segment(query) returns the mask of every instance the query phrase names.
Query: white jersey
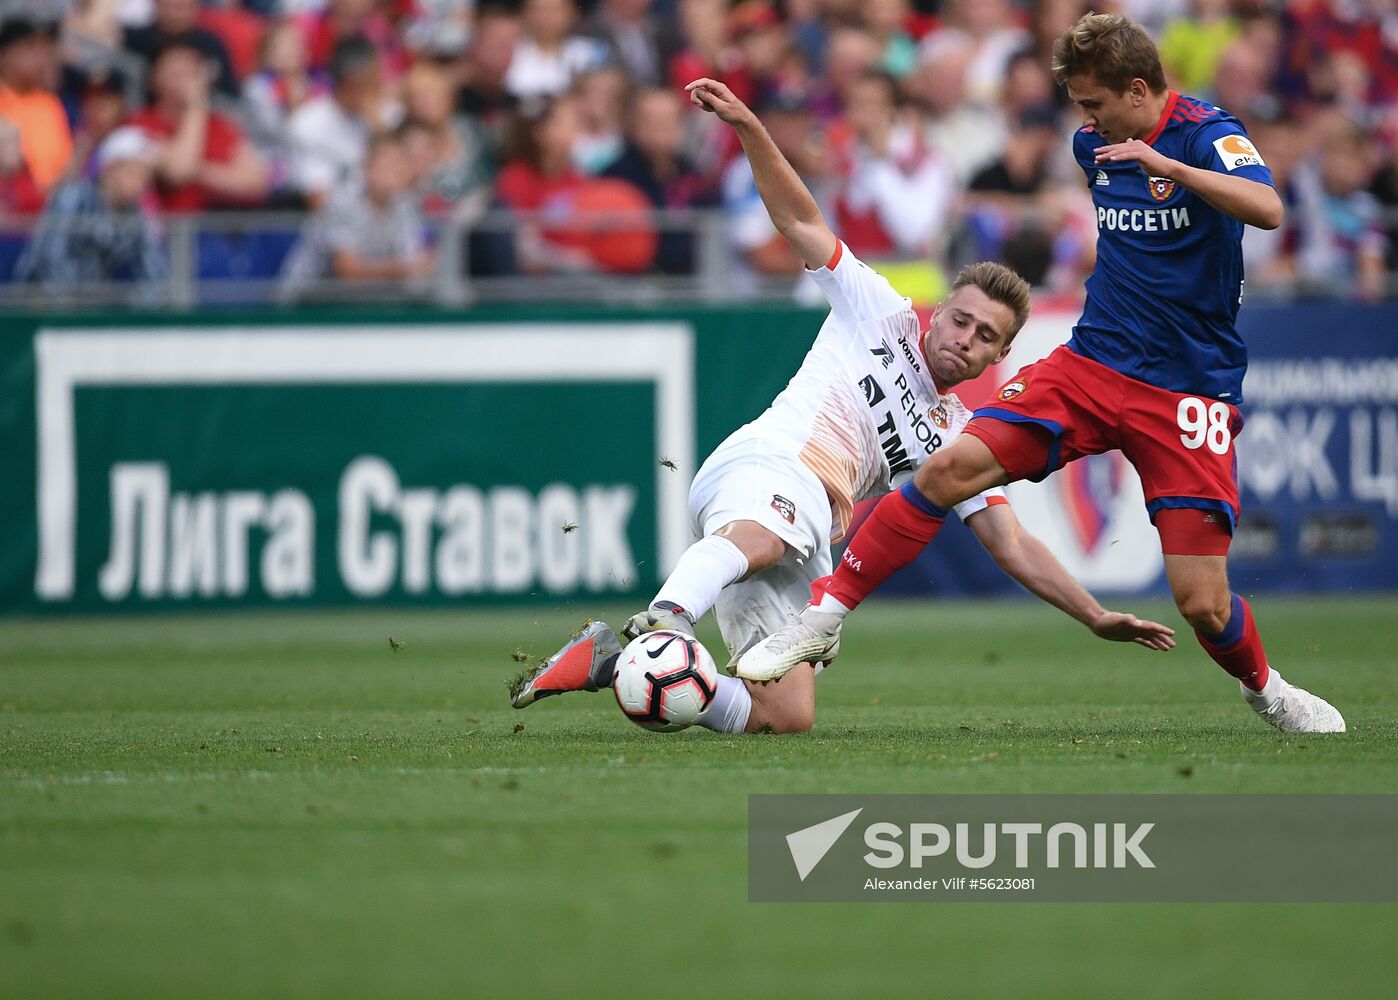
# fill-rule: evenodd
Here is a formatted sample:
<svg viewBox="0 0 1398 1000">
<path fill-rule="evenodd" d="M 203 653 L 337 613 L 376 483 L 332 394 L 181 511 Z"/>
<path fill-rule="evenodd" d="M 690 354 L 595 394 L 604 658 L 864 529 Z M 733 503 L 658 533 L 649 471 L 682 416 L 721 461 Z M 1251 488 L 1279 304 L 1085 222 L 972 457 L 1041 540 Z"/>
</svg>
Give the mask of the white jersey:
<svg viewBox="0 0 1398 1000">
<path fill-rule="evenodd" d="M 832 308 L 803 364 L 784 390 L 748 428 L 768 438 L 789 443 L 824 486 L 833 511 L 831 538 L 837 541 L 847 533 L 855 502 L 900 487 L 930 455 L 947 446 L 963 429 L 972 414 L 954 394 L 938 392 L 922 352 L 919 320 L 908 299 L 899 295 L 884 278 L 857 259 L 841 241 L 827 266 L 811 272 Z M 995 502 L 1004 502 L 1004 493 L 997 487 L 955 506 L 955 512 L 963 519 Z"/>
</svg>

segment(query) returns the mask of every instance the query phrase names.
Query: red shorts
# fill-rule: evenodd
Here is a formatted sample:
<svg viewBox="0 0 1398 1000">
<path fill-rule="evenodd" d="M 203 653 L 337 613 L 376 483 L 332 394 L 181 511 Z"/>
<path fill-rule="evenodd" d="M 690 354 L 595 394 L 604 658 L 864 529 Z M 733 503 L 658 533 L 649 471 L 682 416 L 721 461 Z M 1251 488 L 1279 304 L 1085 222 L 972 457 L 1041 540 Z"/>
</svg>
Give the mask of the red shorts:
<svg viewBox="0 0 1398 1000">
<path fill-rule="evenodd" d="M 1244 420 L 1236 407 L 1207 397 L 1168 391 L 1138 381 L 1078 354 L 1064 346 L 1037 363 L 1025 367 L 975 413 L 965 432 L 985 442 L 1012 480 L 1038 481 L 1077 458 L 1119 449 L 1139 474 L 1152 521 L 1160 510 L 1190 509 L 1225 516 L 1230 535 L 1240 512 L 1234 442 Z M 1041 428 L 1031 433 L 1017 433 L 1032 427 Z"/>
</svg>

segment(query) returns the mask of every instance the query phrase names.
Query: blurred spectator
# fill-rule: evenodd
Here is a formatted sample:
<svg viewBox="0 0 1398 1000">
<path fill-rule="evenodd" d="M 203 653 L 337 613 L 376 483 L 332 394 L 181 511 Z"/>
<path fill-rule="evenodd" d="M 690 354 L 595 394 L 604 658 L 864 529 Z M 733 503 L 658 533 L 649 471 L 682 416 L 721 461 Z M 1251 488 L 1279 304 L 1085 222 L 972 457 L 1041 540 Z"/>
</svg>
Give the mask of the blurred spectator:
<svg viewBox="0 0 1398 1000">
<path fill-rule="evenodd" d="M 78 89 L 76 123 L 73 138 L 73 149 L 68 174 L 96 177 L 97 171 L 95 155 L 103 140 L 123 122 L 126 116 L 126 96 L 129 86 L 124 78 L 114 71 L 95 70 L 79 83 L 74 77 L 74 84 Z"/>
<path fill-rule="evenodd" d="M 1185 16 L 1188 12 L 1188 0 L 1120 0 L 1111 5 L 1137 23 L 1146 28 L 1151 35 L 1158 38 L 1168 24 Z"/>
<path fill-rule="evenodd" d="M 435 270 L 435 256 L 427 246 L 425 226 L 410 189 L 409 165 L 401 140 L 392 133 L 382 133 L 370 140 L 366 153 L 362 185 L 348 184 L 338 187 L 325 206 L 308 225 L 306 234 L 288 259 L 280 291 L 283 298 L 294 298 L 305 294 L 319 279 L 332 278 L 344 281 L 423 283 Z"/>
<path fill-rule="evenodd" d="M 73 152 L 69 124 L 60 102 L 53 92 L 57 78 L 54 27 L 21 17 L 9 17 L 0 26 L 0 116 L 18 127 L 20 147 L 31 179 L 42 190 L 47 190 L 68 166 Z"/>
<path fill-rule="evenodd" d="M 118 17 L 121 0 L 74 0 L 67 7 L 62 23 L 62 35 L 66 43 L 109 50 L 122 48 L 123 30 Z"/>
<path fill-rule="evenodd" d="M 1007 64 L 1012 55 L 1032 42 L 1030 34 L 1018 24 L 1007 0 L 946 0 L 942 8 L 942 27 L 928 35 L 922 43 L 922 60 L 935 57 L 943 47 L 950 45 L 966 51 L 964 94 L 970 103 L 990 107 L 998 102 Z"/>
<path fill-rule="evenodd" d="M 587 175 L 596 175 L 605 171 L 620 156 L 623 146 L 622 123 L 628 88 L 628 81 L 623 71 L 617 66 L 604 66 L 583 73 L 576 78 L 572 91 L 579 117 L 579 133 L 573 149 L 573 160 L 579 171 Z"/>
<path fill-rule="evenodd" d="M 1016 121 L 1022 113 L 1058 103 L 1061 93 L 1054 83 L 1047 65 L 1040 60 L 1032 50 L 1025 49 L 1015 54 L 1007 64 L 999 111 L 1008 133 L 1008 126 Z"/>
<path fill-rule="evenodd" d="M 739 99 L 749 104 L 755 100 L 755 82 L 740 50 L 733 44 L 731 31 L 736 20 L 727 16 L 725 0 L 679 0 L 680 50 L 671 57 L 668 68 L 668 81 L 677 91 L 693 80 L 703 77 L 721 78 Z"/>
<path fill-rule="evenodd" d="M 878 68 L 899 80 L 912 73 L 917 63 L 917 47 L 905 27 L 910 15 L 909 0 L 867 0 L 862 6 L 865 26 L 878 45 Z"/>
<path fill-rule="evenodd" d="M 1050 273 L 1055 264 L 1066 267 L 1083 261 L 1084 236 L 1067 223 L 1064 195 L 1052 182 L 1051 161 L 1062 140 L 1057 113 L 1051 104 L 1022 111 L 1013 124 L 1013 137 L 999 158 L 972 177 L 966 198 L 967 225 L 974 243 L 973 257 L 999 260 L 1011 265 L 1032 285 L 1039 287 L 1049 283 Z"/>
<path fill-rule="evenodd" d="M 762 91 L 774 88 L 784 60 L 793 47 L 788 33 L 775 7 L 766 0 L 740 0 L 729 11 L 730 32 L 736 46 L 739 63 L 753 81 L 757 100 L 762 100 Z"/>
<path fill-rule="evenodd" d="M 1398 30 L 1393 27 L 1395 15 L 1391 0 L 1361 4 L 1350 0 L 1315 0 L 1311 2 L 1286 4 L 1282 12 L 1283 50 L 1277 82 L 1283 98 L 1296 102 L 1313 103 L 1333 96 L 1338 62 L 1340 74 L 1362 74 L 1366 101 L 1380 106 L 1398 98 Z"/>
<path fill-rule="evenodd" d="M 199 53 L 211 66 L 212 83 L 216 91 L 227 98 L 236 100 L 239 95 L 239 84 L 226 48 L 217 35 L 197 25 L 200 9 L 198 0 L 154 0 L 154 18 L 148 25 L 125 29 L 123 47 L 141 58 L 151 73 L 157 55 L 174 43 L 179 43 Z"/>
<path fill-rule="evenodd" d="M 562 233 L 573 221 L 570 199 L 585 181 L 573 164 L 572 152 L 578 133 L 578 115 L 574 100 L 565 97 L 536 99 L 520 105 L 511 124 L 506 161 L 496 179 L 496 195 L 503 205 L 527 216 L 517 225 L 513 250 L 517 266 L 529 273 L 593 270 L 592 260 Z"/>
<path fill-rule="evenodd" d="M 462 218 L 476 214 L 485 207 L 490 195 L 492 167 L 486 134 L 478 121 L 454 114 L 451 78 L 445 69 L 432 62 L 420 61 L 409 70 L 403 81 L 405 125 L 411 127 L 404 136 L 404 145 L 414 176 L 414 186 L 421 198 L 424 209 L 433 214 L 453 213 Z"/>
<path fill-rule="evenodd" d="M 44 206 L 44 194 L 34 179 L 22 151 L 18 127 L 6 119 L 0 118 L 0 219 L 37 214 Z"/>
<path fill-rule="evenodd" d="M 73 292 L 81 284 L 95 282 L 137 282 L 137 298 L 150 299 L 159 294 L 155 283 L 166 274 L 165 254 L 150 209 L 153 168 L 158 149 L 139 128 L 121 127 L 106 138 L 97 152 L 98 179 L 79 178 L 55 187 L 31 243 L 17 264 L 16 279 L 44 285 L 48 290 Z"/>
<path fill-rule="evenodd" d="M 1368 299 L 1383 295 L 1386 245 L 1377 199 L 1366 190 L 1374 172 L 1371 155 L 1362 132 L 1351 125 L 1328 136 L 1318 157 L 1300 165 L 1294 175 L 1296 202 L 1294 226 L 1297 270 L 1311 286 L 1326 293 L 1357 294 Z"/>
<path fill-rule="evenodd" d="M 662 79 L 659 26 L 650 13 L 651 0 L 599 0 L 596 9 L 586 24 L 585 33 L 602 44 L 608 61 L 620 67 L 633 84 L 643 86 L 655 84 Z"/>
<path fill-rule="evenodd" d="M 871 260 L 926 257 L 946 236 L 950 212 L 957 195 L 955 179 L 949 167 L 923 143 L 915 122 L 901 112 L 896 80 L 884 73 L 868 73 L 851 89 L 848 116 L 853 135 L 845 154 L 844 181 L 837 202 L 837 231 L 857 256 Z"/>
<path fill-rule="evenodd" d="M 328 84 L 324 75 L 310 72 L 303 36 L 291 22 L 283 22 L 268 30 L 262 40 L 257 69 L 246 81 L 243 88 L 244 107 L 250 137 L 272 166 L 276 184 L 286 182 L 291 166 L 292 150 L 289 126 L 290 117 L 303 105 L 327 92 Z"/>
<path fill-rule="evenodd" d="M 168 42 L 152 59 L 150 80 L 151 103 L 128 120 L 162 145 L 156 163 L 157 188 L 164 211 L 189 212 L 212 208 L 256 205 L 267 194 L 269 177 L 266 165 L 235 122 L 209 108 L 210 68 L 202 52 L 182 39 Z"/>
<path fill-rule="evenodd" d="M 1398 144 L 1391 144 L 1387 151 L 1380 168 L 1377 172 L 1371 190 L 1382 207 L 1385 214 L 1385 236 L 1387 244 L 1387 267 L 1390 272 L 1398 271 Z M 1390 278 L 1389 295 L 1398 295 L 1398 288 Z"/>
<path fill-rule="evenodd" d="M 413 0 L 400 33 L 408 48 L 413 51 L 436 58 L 457 57 L 464 51 L 471 39 L 475 0 Z"/>
<path fill-rule="evenodd" d="M 1268 87 L 1268 66 L 1258 51 L 1245 40 L 1239 39 L 1229 44 L 1222 53 L 1216 66 L 1212 92 L 1213 102 L 1249 124 L 1256 119 L 1274 117 L 1280 108 Z"/>
<path fill-rule="evenodd" d="M 822 120 L 831 121 L 841 117 L 848 105 L 851 91 L 867 74 L 879 65 L 879 46 L 872 35 L 861 29 L 849 27 L 839 27 L 830 32 L 826 57 L 826 72 L 815 88 L 817 92 L 812 99 L 812 109 Z"/>
<path fill-rule="evenodd" d="M 909 93 L 925 114 L 924 139 L 952 168 L 959 182 L 963 183 L 997 156 L 1004 139 L 992 116 L 966 99 L 965 78 L 972 52 L 970 42 L 953 36 L 925 54 L 919 68 L 908 82 Z"/>
<path fill-rule="evenodd" d="M 1299 123 L 1275 110 L 1270 116 L 1257 117 L 1249 123 L 1249 136 L 1271 170 L 1275 187 L 1286 209 L 1286 216 L 1282 226 L 1274 230 L 1265 230 L 1249 226 L 1244 229 L 1242 243 L 1248 293 L 1273 290 L 1296 279 L 1296 260 L 1293 252 L 1296 239 L 1295 191 L 1292 180 L 1296 166 L 1303 161 L 1307 153 L 1306 131 Z"/>
<path fill-rule="evenodd" d="M 332 92 L 308 100 L 291 115 L 286 125 L 291 149 L 291 186 L 316 208 L 333 189 L 358 183 L 370 134 L 394 124 L 397 114 L 387 97 L 377 51 L 367 39 L 353 36 L 337 43 L 330 64 Z"/>
<path fill-rule="evenodd" d="M 607 171 L 606 176 L 626 181 L 642 191 L 653 206 L 659 209 L 681 210 L 705 206 L 713 203 L 714 193 L 697 167 L 682 153 L 686 102 L 674 89 L 656 87 L 640 90 L 631 101 L 626 146 L 621 156 Z M 695 264 L 694 234 L 686 229 L 662 227 L 654 265 L 659 272 L 672 275 L 693 274 Z"/>
<path fill-rule="evenodd" d="M 729 239 L 747 269 L 738 273 L 739 280 L 751 286 L 754 276 L 795 276 L 803 270 L 802 263 L 771 222 L 756 186 L 748 160 L 740 155 L 734 159 L 723 177 L 722 198 Z M 765 97 L 756 110 L 778 148 L 817 195 L 828 168 L 828 152 L 820 141 L 804 94 L 777 92 Z"/>
<path fill-rule="evenodd" d="M 1239 25 L 1230 10 L 1228 0 L 1190 0 L 1188 15 L 1170 20 L 1165 26 L 1159 42 L 1161 60 L 1172 86 L 1179 91 L 1192 95 L 1203 93 L 1213 82 L 1215 73 L 1224 51 L 1239 35 Z"/>
<path fill-rule="evenodd" d="M 457 94 L 456 107 L 458 112 L 480 118 L 498 141 L 502 139 L 507 116 L 517 100 L 506 85 L 506 78 L 522 31 L 519 19 L 508 11 L 498 8 L 487 8 L 479 11 L 469 44 L 456 65 Z"/>
<path fill-rule="evenodd" d="M 519 99 L 563 94 L 569 89 L 575 76 L 599 64 L 603 58 L 602 46 L 594 40 L 574 34 L 577 18 L 577 8 L 574 0 L 524 0 L 522 11 L 523 37 L 517 45 L 505 79 L 507 89 Z"/>
<path fill-rule="evenodd" d="M 267 27 L 264 15 L 251 9 L 256 3 L 240 5 L 240 0 L 210 0 L 202 3 L 196 25 L 215 35 L 223 44 L 240 86 L 257 68 L 262 39 Z"/>
<path fill-rule="evenodd" d="M 390 6 L 374 0 L 329 0 L 313 12 L 302 13 L 295 21 L 304 38 L 312 70 L 333 72 L 334 55 L 340 43 L 359 38 L 368 40 L 381 60 L 381 70 L 386 79 L 396 80 L 407 67 L 407 55 L 398 38 L 394 25 L 380 8 Z"/>
</svg>

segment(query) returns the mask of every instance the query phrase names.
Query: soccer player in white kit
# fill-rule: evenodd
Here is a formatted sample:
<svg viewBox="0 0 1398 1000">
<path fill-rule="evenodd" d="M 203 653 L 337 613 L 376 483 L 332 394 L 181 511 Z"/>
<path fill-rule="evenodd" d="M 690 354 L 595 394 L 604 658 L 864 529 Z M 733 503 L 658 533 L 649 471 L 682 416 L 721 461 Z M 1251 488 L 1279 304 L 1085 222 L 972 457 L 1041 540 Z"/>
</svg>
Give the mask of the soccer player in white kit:
<svg viewBox="0 0 1398 1000">
<path fill-rule="evenodd" d="M 750 110 L 721 83 L 703 78 L 688 86 L 692 101 L 736 128 L 772 221 L 807 265 L 832 307 L 808 355 L 787 387 L 760 417 L 731 434 L 701 466 L 689 493 L 689 513 L 695 538 L 647 609 L 629 619 L 622 631 L 626 639 L 662 627 L 693 633 L 694 623 L 712 607 L 733 661 L 762 638 L 792 621 L 811 598 L 811 585 L 831 572 L 830 543 L 845 537 L 857 501 L 899 488 L 925 459 L 948 445 L 964 427 L 971 413 L 948 389 L 1003 359 L 1029 312 L 1029 286 L 1004 266 L 986 261 L 963 269 L 924 333 L 910 302 L 850 253 L 828 228 L 809 192 Z M 1022 529 L 999 488 L 989 489 L 954 508 L 1004 570 L 1026 588 L 1107 638 L 1164 650 L 1173 646 L 1172 629 L 1128 614 L 1104 611 L 1039 541 Z M 764 686 L 720 675 L 718 693 L 698 724 L 723 732 L 788 732 L 809 730 L 814 722 L 814 677 L 826 664 L 817 662 Z M 514 684 L 511 702 L 520 709 L 547 695 L 608 687 L 621 642 L 605 623 L 593 621 L 548 661 Z"/>
</svg>

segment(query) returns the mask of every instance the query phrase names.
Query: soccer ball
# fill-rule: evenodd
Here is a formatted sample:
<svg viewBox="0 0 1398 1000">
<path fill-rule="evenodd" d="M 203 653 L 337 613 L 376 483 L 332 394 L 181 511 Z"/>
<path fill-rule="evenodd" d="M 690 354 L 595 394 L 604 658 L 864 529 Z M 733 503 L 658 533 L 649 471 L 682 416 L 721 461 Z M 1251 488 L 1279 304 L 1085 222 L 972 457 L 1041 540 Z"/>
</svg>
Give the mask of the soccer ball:
<svg viewBox="0 0 1398 1000">
<path fill-rule="evenodd" d="M 679 631 L 658 630 L 641 635 L 623 650 L 616 664 L 613 688 L 619 707 L 627 717 L 644 728 L 661 732 L 679 731 L 693 724 L 714 699 L 717 689 L 717 667 L 711 656 L 697 640 Z"/>
</svg>

